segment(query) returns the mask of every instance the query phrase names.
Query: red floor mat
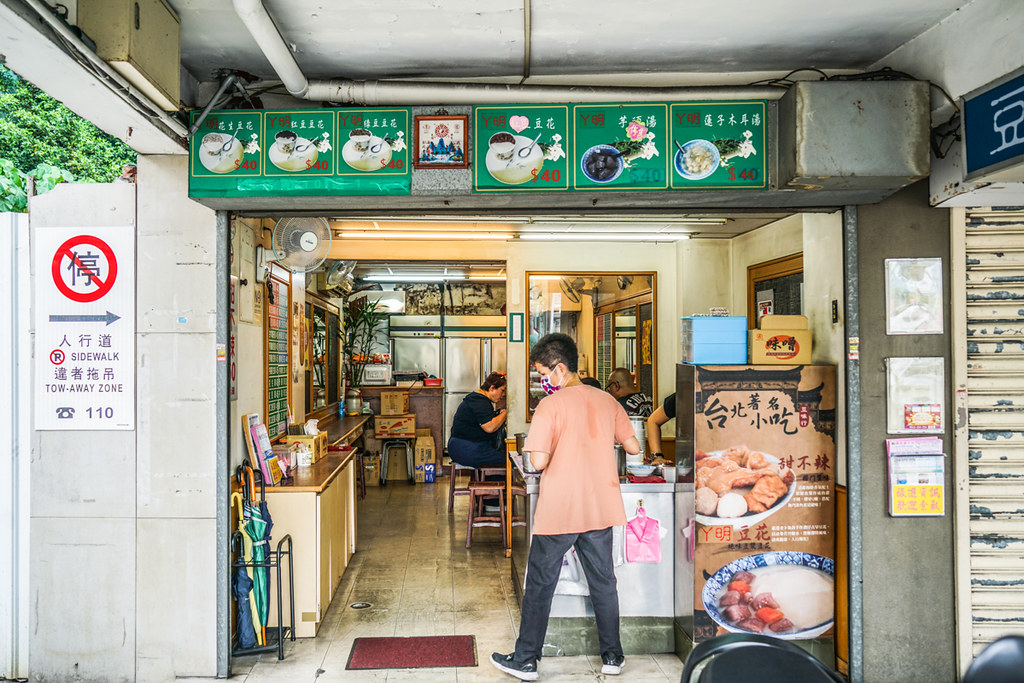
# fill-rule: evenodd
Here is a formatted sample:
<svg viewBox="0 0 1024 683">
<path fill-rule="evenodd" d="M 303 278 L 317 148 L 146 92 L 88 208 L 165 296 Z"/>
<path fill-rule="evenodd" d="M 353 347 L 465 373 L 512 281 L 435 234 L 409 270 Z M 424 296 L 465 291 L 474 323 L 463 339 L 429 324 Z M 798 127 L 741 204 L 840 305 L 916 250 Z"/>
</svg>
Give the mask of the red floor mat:
<svg viewBox="0 0 1024 683">
<path fill-rule="evenodd" d="M 444 667 L 460 667 L 477 666 L 475 636 L 464 635 L 460 636 L 393 637 L 363 637 L 355 639 L 346 668 L 350 670 L 373 669 L 390 669 Z"/>
</svg>

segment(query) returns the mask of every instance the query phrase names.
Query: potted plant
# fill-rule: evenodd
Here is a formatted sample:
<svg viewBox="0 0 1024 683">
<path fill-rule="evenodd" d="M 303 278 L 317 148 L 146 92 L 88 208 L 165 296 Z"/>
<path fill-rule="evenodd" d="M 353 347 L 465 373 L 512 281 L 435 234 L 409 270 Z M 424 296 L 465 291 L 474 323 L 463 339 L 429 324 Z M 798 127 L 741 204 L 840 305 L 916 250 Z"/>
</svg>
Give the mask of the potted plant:
<svg viewBox="0 0 1024 683">
<path fill-rule="evenodd" d="M 387 316 L 387 310 L 379 306 L 379 302 L 364 298 L 359 301 L 351 304 L 344 310 L 344 325 L 341 335 L 342 351 L 347 364 L 350 391 L 354 390 L 357 399 L 359 389 L 362 385 L 363 371 L 376 341 L 382 333 L 378 326 Z"/>
</svg>

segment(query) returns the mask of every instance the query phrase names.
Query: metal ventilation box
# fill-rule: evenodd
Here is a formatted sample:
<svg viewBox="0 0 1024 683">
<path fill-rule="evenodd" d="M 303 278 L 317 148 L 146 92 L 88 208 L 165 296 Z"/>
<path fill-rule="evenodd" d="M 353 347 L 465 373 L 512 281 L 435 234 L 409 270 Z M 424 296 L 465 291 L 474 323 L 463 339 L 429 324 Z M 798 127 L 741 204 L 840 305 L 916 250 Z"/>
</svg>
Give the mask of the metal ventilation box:
<svg viewBox="0 0 1024 683">
<path fill-rule="evenodd" d="M 96 43 L 98 56 L 108 63 L 131 83 L 165 111 L 177 111 L 179 107 L 180 81 L 180 18 L 165 0 L 78 0 L 78 27 Z"/>
<path fill-rule="evenodd" d="M 929 172 L 929 83 L 921 81 L 818 81 L 795 83 L 779 101 L 779 187 L 813 190 L 896 190 L 927 176 Z"/>
</svg>

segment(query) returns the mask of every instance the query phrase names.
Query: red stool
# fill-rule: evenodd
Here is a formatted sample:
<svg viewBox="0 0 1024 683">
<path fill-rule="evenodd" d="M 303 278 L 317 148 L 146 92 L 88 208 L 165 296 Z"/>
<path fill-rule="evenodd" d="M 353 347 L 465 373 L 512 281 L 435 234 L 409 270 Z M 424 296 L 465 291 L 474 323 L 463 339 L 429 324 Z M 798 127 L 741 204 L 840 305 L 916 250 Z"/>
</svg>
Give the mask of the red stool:
<svg viewBox="0 0 1024 683">
<path fill-rule="evenodd" d="M 468 486 L 470 495 L 466 547 L 471 548 L 473 529 L 477 527 L 489 526 L 499 528 L 503 547 L 506 547 L 505 534 L 505 509 L 504 482 L 492 481 L 471 481 Z M 498 497 L 499 516 L 495 516 L 483 514 L 483 501 L 485 497 Z"/>
</svg>

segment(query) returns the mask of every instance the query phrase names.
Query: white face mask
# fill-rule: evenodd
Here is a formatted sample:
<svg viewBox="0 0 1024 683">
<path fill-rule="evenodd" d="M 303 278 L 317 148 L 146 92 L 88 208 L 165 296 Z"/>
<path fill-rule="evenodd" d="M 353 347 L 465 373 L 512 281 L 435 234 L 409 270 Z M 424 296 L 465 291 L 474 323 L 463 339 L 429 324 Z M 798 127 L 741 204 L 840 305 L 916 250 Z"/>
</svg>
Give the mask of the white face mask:
<svg viewBox="0 0 1024 683">
<path fill-rule="evenodd" d="M 555 384 L 550 380 L 556 369 L 552 369 L 549 373 L 541 379 L 541 386 L 545 393 L 549 395 L 553 394 L 561 388 L 561 383 Z"/>
</svg>

